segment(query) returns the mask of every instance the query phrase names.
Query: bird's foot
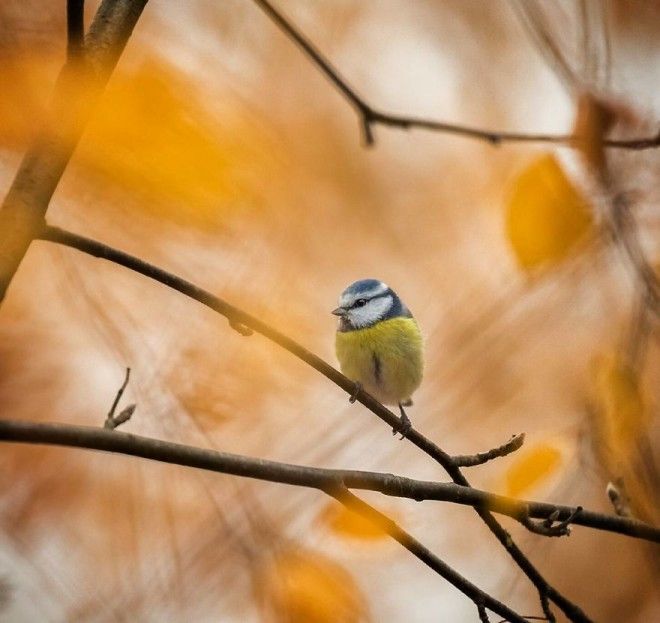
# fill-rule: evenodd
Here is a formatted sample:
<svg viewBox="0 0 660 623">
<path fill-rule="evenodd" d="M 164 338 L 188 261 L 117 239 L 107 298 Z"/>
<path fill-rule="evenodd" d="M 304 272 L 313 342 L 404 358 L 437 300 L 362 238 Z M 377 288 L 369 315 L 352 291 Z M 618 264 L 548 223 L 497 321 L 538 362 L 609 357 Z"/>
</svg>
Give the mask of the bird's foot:
<svg viewBox="0 0 660 623">
<path fill-rule="evenodd" d="M 355 382 L 355 386 L 353 392 L 349 398 L 349 403 L 353 404 L 354 403 L 356 402 L 358 394 L 362 389 L 362 384 L 359 382 Z"/>
<path fill-rule="evenodd" d="M 401 417 L 400 416 L 401 423 L 397 428 L 393 428 L 392 432 L 393 436 L 400 432 L 401 436 L 400 439 L 404 439 L 412 428 L 412 424 L 404 409 L 402 404 L 399 404 L 399 406 Z"/>
</svg>

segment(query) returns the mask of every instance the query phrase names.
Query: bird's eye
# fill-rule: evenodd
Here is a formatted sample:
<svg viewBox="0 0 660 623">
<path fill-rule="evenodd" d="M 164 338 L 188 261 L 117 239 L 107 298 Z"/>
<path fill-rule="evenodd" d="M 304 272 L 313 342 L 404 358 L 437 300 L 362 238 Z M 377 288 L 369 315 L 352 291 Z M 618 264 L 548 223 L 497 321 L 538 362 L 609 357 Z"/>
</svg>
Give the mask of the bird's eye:
<svg viewBox="0 0 660 623">
<path fill-rule="evenodd" d="M 355 307 L 363 307 L 365 304 L 366 306 L 367 300 L 365 299 L 358 299 L 355 303 Z"/>
</svg>

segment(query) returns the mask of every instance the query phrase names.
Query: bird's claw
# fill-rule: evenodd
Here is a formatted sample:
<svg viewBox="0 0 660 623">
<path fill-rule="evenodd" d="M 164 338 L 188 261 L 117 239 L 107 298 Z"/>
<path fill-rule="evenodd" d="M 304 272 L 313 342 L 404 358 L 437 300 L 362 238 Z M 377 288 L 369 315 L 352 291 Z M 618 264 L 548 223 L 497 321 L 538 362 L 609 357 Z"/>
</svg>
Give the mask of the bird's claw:
<svg viewBox="0 0 660 623">
<path fill-rule="evenodd" d="M 411 421 L 406 414 L 402 406 L 400 405 L 401 418 L 400 416 L 401 423 L 397 428 L 393 428 L 392 432 L 393 436 L 400 432 L 401 436 L 400 439 L 404 439 L 412 427 Z"/>
<path fill-rule="evenodd" d="M 352 404 L 356 402 L 358 394 L 362 389 L 362 384 L 358 382 L 355 382 L 355 384 L 353 392 L 350 396 L 348 402 Z"/>
</svg>

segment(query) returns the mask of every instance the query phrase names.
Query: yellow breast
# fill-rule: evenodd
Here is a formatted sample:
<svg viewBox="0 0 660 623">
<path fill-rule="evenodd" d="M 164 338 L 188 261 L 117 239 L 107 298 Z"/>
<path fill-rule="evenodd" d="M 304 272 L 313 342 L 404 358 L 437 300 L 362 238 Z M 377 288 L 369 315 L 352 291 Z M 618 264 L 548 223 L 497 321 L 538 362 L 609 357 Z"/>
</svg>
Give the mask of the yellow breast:
<svg viewBox="0 0 660 623">
<path fill-rule="evenodd" d="M 411 318 L 398 317 L 380 322 L 368 328 L 344 332 L 336 332 L 336 352 L 342 372 L 349 378 L 362 384 L 365 390 L 385 404 L 396 404 L 408 401 L 421 382 L 423 373 L 423 350 L 422 337 L 416 321 Z"/>
</svg>

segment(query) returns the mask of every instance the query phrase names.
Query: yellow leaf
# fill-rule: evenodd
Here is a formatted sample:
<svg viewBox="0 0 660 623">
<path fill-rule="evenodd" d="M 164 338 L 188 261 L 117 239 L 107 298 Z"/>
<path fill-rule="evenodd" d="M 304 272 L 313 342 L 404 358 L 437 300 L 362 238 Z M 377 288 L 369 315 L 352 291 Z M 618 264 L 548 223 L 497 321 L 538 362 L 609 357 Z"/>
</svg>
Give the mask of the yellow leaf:
<svg viewBox="0 0 660 623">
<path fill-rule="evenodd" d="M 150 59 L 113 77 L 89 125 L 76 156 L 76 162 L 141 199 L 144 208 L 189 225 L 203 225 L 216 223 L 226 212 L 248 205 L 258 205 L 258 191 L 267 175 L 276 175 L 274 150 L 269 149 L 263 132 L 259 132 L 255 124 L 225 109 L 221 114 L 208 98 L 208 94 L 187 81 L 177 69 L 161 60 Z"/>
<path fill-rule="evenodd" d="M 332 532 L 340 536 L 359 540 L 372 542 L 384 539 L 388 537 L 385 525 L 380 525 L 345 507 L 331 501 L 322 511 L 319 518 L 322 524 L 326 525 Z"/>
<path fill-rule="evenodd" d="M 554 157 L 547 153 L 530 164 L 516 179 L 509 199 L 506 226 L 509 240 L 521 266 L 527 270 L 544 263 L 555 262 L 565 257 L 571 248 L 589 229 L 592 223 L 592 218 L 586 199 L 571 183 Z"/>
<path fill-rule="evenodd" d="M 617 355 L 601 357 L 595 361 L 595 373 L 597 432 L 601 451 L 606 452 L 609 456 L 608 461 L 615 470 L 616 463 L 625 462 L 630 455 L 636 452 L 638 439 L 646 433 L 650 419 L 635 371 Z"/>
<path fill-rule="evenodd" d="M 320 554 L 306 550 L 292 549 L 277 554 L 271 564 L 261 572 L 257 578 L 257 589 L 268 620 L 277 623 L 356 623 L 367 620 L 367 609 L 365 601 L 354 581 L 345 569 L 335 562 Z"/>
<path fill-rule="evenodd" d="M 561 452 L 555 447 L 546 443 L 542 443 L 519 451 L 515 456 L 515 460 L 505 474 L 505 484 L 507 494 L 514 497 L 519 497 L 541 483 L 556 471 L 561 465 Z"/>
<path fill-rule="evenodd" d="M 618 353 L 607 356 L 598 356 L 594 362 L 594 408 L 591 412 L 593 417 L 593 444 L 596 455 L 609 480 L 623 480 L 634 516 L 651 523 L 658 523 L 657 473 L 653 461 L 648 459 L 652 454 L 649 430 L 652 420 L 652 414 L 636 373 Z"/>
</svg>

